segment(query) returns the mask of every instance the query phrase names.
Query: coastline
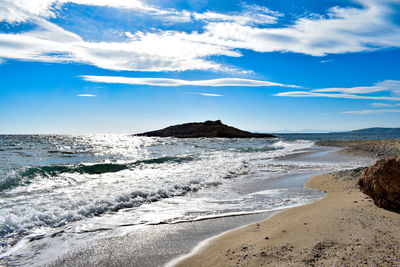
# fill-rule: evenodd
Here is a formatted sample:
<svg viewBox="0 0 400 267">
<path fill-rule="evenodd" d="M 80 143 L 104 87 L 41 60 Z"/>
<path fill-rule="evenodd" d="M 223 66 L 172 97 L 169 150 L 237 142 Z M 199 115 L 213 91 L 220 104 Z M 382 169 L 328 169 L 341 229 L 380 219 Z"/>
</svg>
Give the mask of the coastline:
<svg viewBox="0 0 400 267">
<path fill-rule="evenodd" d="M 215 219 L 197 220 L 184 223 L 171 223 L 155 225 L 144 225 L 139 228 L 118 227 L 110 234 L 106 231 L 98 233 L 108 236 L 81 244 L 59 253 L 49 261 L 43 260 L 42 262 L 51 266 L 69 265 L 84 266 L 96 264 L 98 266 L 164 266 L 181 255 L 186 255 L 201 242 L 209 239 L 227 231 L 266 219 L 272 214 L 278 213 L 276 207 L 266 205 L 271 208 L 260 213 L 240 216 L 219 217 Z M 286 208 L 299 205 L 298 201 L 309 203 L 324 196 L 323 194 L 312 190 L 303 188 L 303 184 L 312 176 L 321 173 L 321 169 L 314 170 L 311 164 L 311 169 L 307 168 L 299 172 L 270 174 L 271 178 L 266 178 L 266 174 L 262 173 L 256 174 L 252 179 L 241 179 L 242 183 L 232 182 L 238 192 L 252 196 L 251 192 L 273 191 L 283 189 Z M 318 147 L 309 148 L 307 153 L 296 153 L 292 155 L 278 158 L 274 161 L 277 166 L 301 164 L 305 161 L 310 163 L 317 161 L 331 168 L 330 163 L 337 160 L 345 163 L 353 157 L 331 153 L 336 148 Z M 255 195 L 260 201 L 263 193 Z M 224 186 L 220 186 L 221 191 L 225 191 Z M 224 200 L 229 196 L 224 195 L 222 199 Z M 314 198 L 308 202 L 306 198 Z M 320 164 L 315 162 L 316 167 Z M 299 194 L 300 198 L 294 197 Z"/>
<path fill-rule="evenodd" d="M 392 157 L 400 155 L 400 139 L 395 139 L 393 140 L 379 140 L 357 141 L 317 141 L 315 145 L 323 146 L 338 147 L 342 148 L 337 152 L 343 153 L 366 156 L 375 158 L 379 159 L 387 157 Z"/>
<path fill-rule="evenodd" d="M 391 266 L 400 264 L 400 214 L 376 207 L 371 199 L 359 191 L 357 184 L 358 179 L 362 172 L 363 168 L 344 171 L 314 176 L 303 185 L 326 193 L 325 197 L 313 203 L 279 212 L 263 221 L 245 226 L 228 232 L 204 242 L 202 247 L 197 247 L 196 252 L 183 257 L 181 261 L 177 262 L 176 266 L 263 266 L 268 265 L 275 266 L 279 265 L 294 266 L 370 265 Z M 318 145 L 345 147 L 338 152 L 372 156 L 379 158 L 400 154 L 400 140 L 382 140 L 380 141 L 334 142 L 319 142 Z"/>
</svg>

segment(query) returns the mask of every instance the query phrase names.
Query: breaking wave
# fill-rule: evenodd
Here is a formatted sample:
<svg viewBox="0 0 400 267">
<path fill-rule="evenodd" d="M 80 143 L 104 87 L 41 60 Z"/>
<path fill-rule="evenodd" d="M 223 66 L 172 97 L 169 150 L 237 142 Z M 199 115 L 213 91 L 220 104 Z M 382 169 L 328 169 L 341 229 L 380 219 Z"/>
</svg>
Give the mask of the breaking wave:
<svg viewBox="0 0 400 267">
<path fill-rule="evenodd" d="M 188 156 L 186 157 L 162 157 L 151 159 L 136 161 L 132 163 L 123 164 L 109 163 L 94 164 L 88 165 L 82 164 L 70 166 L 68 165 L 57 165 L 33 167 L 29 167 L 20 172 L 14 172 L 7 177 L 0 180 L 0 192 L 22 184 L 30 184 L 35 177 L 56 177 L 64 173 L 75 173 L 92 175 L 93 174 L 99 174 L 112 173 L 134 168 L 138 166 L 152 164 L 162 164 L 170 162 L 175 163 L 180 163 L 194 160 L 194 157 Z"/>
</svg>

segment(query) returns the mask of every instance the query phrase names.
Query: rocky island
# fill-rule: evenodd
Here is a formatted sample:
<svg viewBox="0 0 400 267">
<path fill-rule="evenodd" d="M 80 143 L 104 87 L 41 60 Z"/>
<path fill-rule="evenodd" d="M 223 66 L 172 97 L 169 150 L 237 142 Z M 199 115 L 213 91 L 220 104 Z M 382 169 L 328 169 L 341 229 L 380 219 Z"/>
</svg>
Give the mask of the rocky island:
<svg viewBox="0 0 400 267">
<path fill-rule="evenodd" d="M 137 134 L 137 136 L 160 137 L 192 138 L 206 137 L 233 138 L 269 138 L 276 137 L 270 134 L 253 133 L 245 131 L 223 124 L 221 120 L 211 121 L 209 120 L 204 122 L 194 122 L 171 126 L 160 130 L 153 131 Z"/>
</svg>

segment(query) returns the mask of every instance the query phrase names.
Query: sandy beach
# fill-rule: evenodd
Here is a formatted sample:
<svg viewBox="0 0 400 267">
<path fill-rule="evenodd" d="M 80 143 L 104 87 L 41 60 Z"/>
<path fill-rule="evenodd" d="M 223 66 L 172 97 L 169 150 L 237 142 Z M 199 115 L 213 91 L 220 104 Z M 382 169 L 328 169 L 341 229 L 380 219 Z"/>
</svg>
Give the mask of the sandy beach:
<svg viewBox="0 0 400 267">
<path fill-rule="evenodd" d="M 208 242 L 196 253 L 187 257 L 178 263 L 178 266 L 331 266 L 354 266 L 358 265 L 375 266 L 400 266 L 400 214 L 376 207 L 371 199 L 359 191 L 357 182 L 364 168 L 357 169 L 315 176 L 305 183 L 305 186 L 327 193 L 324 198 L 314 203 L 286 210 L 275 215 L 264 221 L 252 224 L 224 234 Z M 380 158 L 400 154 L 400 140 L 387 140 L 383 141 L 333 142 L 320 142 L 319 145 L 325 145 L 345 147 L 342 152 L 373 156 Z"/>
</svg>

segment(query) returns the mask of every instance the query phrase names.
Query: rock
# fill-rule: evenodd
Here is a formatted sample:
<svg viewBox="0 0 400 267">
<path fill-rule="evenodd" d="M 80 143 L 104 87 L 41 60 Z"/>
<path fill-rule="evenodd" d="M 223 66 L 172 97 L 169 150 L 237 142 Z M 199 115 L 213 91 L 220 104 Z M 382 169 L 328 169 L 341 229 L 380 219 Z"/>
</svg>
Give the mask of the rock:
<svg viewBox="0 0 400 267">
<path fill-rule="evenodd" d="M 214 121 L 208 121 L 197 123 L 186 123 L 184 124 L 171 126 L 160 130 L 142 133 L 136 136 L 162 137 L 190 138 L 209 137 L 232 138 L 270 138 L 275 136 L 268 134 L 252 133 L 245 131 L 224 124 L 219 120 Z"/>
<path fill-rule="evenodd" d="M 374 201 L 376 205 L 383 208 L 396 210 L 400 212 L 400 156 L 378 160 L 374 165 L 366 169 L 363 173 L 358 183 L 362 192 L 370 196 Z"/>
</svg>

